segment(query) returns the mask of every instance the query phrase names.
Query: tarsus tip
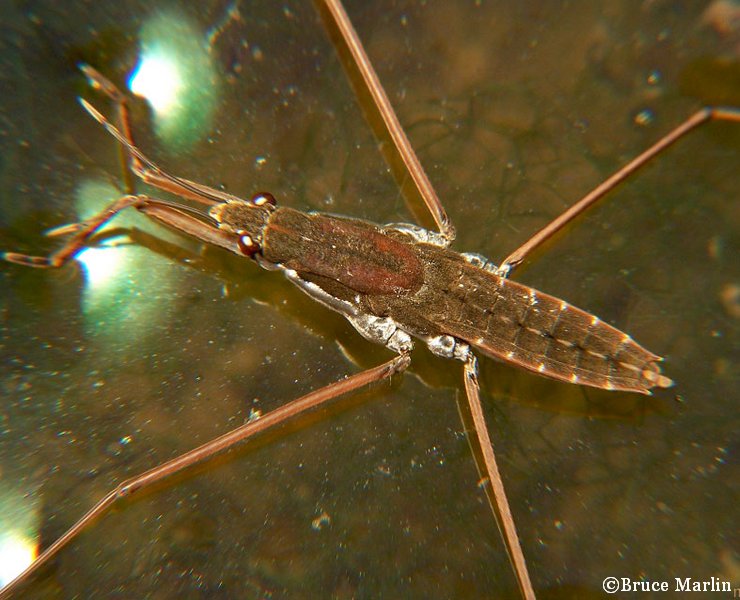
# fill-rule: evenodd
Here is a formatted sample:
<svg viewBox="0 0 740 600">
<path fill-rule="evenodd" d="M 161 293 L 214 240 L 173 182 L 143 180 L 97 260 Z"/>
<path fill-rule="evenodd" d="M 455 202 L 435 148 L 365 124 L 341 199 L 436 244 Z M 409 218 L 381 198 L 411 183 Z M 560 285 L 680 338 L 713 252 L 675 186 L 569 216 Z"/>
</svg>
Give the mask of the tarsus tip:
<svg viewBox="0 0 740 600">
<path fill-rule="evenodd" d="M 78 101 L 87 112 L 96 120 L 100 123 L 104 123 L 105 120 L 101 113 L 91 105 L 88 101 L 81 97 L 78 97 Z"/>
</svg>

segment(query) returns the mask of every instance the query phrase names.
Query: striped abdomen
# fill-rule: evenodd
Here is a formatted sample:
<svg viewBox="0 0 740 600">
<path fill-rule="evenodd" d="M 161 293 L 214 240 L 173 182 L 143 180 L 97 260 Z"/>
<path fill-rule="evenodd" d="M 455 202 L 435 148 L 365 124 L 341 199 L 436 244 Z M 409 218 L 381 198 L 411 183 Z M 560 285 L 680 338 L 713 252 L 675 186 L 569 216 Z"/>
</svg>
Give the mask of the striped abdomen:
<svg viewBox="0 0 740 600">
<path fill-rule="evenodd" d="M 660 373 L 659 363 L 662 359 L 636 343 L 631 337 L 588 313 L 554 297 L 455 259 L 448 254 L 438 264 L 446 264 L 435 277 L 443 287 L 434 293 L 445 300 L 438 314 L 445 316 L 436 324 L 448 333 L 464 340 L 491 356 L 555 379 L 607 389 L 631 391 L 649 394 L 652 387 L 668 387 L 674 382 Z"/>
</svg>

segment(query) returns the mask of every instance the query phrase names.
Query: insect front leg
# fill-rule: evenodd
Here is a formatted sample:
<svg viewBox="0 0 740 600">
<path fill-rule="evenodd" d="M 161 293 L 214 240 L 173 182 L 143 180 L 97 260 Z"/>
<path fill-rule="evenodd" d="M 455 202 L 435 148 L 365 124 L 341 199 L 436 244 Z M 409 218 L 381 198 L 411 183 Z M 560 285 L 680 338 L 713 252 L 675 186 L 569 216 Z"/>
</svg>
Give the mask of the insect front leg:
<svg viewBox="0 0 740 600">
<path fill-rule="evenodd" d="M 4 252 L 1 256 L 7 261 L 26 266 L 42 268 L 54 268 L 61 267 L 74 257 L 83 249 L 90 238 L 103 226 L 124 209 L 133 206 L 139 208 L 151 200 L 143 196 L 128 195 L 119 198 L 93 217 L 83 222 L 64 226 L 51 230 L 48 235 L 55 236 L 73 233 L 73 237 L 61 248 L 47 257 L 35 256 L 12 252 Z"/>
<path fill-rule="evenodd" d="M 178 231 L 189 234 L 203 242 L 219 246 L 236 253 L 240 253 L 238 237 L 206 222 L 206 216 L 198 217 L 186 213 L 187 207 L 174 205 L 168 202 L 143 195 L 128 195 L 120 198 L 91 218 L 81 223 L 68 225 L 52 230 L 49 234 L 53 236 L 73 234 L 72 238 L 62 247 L 47 257 L 35 256 L 12 252 L 6 252 L 1 255 L 5 260 L 21 265 L 42 268 L 56 268 L 61 267 L 83 250 L 93 235 L 120 212 L 128 207 L 134 207 L 148 216 Z"/>
<path fill-rule="evenodd" d="M 210 206 L 225 202 L 239 202 L 243 199 L 202 184 L 169 174 L 148 158 L 143 153 L 133 142 L 130 136 L 130 127 L 127 123 L 123 133 L 106 119 L 103 115 L 88 102 L 80 97 L 80 102 L 84 109 L 114 137 L 129 153 L 131 170 L 146 183 L 163 190 Z M 105 90 L 110 86 L 98 86 Z"/>
<path fill-rule="evenodd" d="M 134 141 L 127 96 L 111 81 L 91 66 L 83 63 L 79 67 L 93 88 L 100 91 L 113 101 L 116 107 L 120 124 L 120 130 L 111 124 L 106 118 L 87 102 L 81 99 L 82 106 L 121 143 L 127 155 L 129 168 L 142 181 L 165 191 L 209 205 L 231 201 L 241 201 L 238 197 L 202 184 L 171 175 L 163 170 L 140 151 Z M 126 174 L 126 188 L 133 187 Z"/>
</svg>

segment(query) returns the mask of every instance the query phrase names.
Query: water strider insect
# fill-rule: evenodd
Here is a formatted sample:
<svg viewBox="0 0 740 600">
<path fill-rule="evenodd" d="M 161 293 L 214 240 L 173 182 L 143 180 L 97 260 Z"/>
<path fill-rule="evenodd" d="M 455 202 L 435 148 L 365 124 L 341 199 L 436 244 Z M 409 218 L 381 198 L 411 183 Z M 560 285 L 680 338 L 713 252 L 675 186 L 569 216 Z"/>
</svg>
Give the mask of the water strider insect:
<svg viewBox="0 0 740 600">
<path fill-rule="evenodd" d="M 351 435 L 351 433 L 349 432 L 345 435 Z"/>
</svg>

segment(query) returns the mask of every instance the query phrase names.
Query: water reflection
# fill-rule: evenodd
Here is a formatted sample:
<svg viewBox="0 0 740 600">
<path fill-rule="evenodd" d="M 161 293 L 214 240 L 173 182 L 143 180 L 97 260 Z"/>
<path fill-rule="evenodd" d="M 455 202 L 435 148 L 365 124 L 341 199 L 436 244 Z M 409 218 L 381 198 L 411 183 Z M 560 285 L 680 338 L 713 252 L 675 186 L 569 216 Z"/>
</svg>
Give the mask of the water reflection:
<svg viewBox="0 0 740 600">
<path fill-rule="evenodd" d="M 121 270 L 126 268 L 123 252 L 113 251 L 109 248 L 103 247 L 87 247 L 74 258 L 84 267 L 86 285 L 93 289 L 99 289 L 108 284 Z M 91 179 L 85 179 L 78 187 L 75 194 L 75 206 L 77 210 L 78 220 L 81 222 L 95 215 L 108 204 L 120 196 L 121 192 L 110 184 L 102 181 Z M 100 232 L 110 228 L 112 224 L 108 223 Z"/>
<path fill-rule="evenodd" d="M 88 247 L 77 255 L 76 260 L 81 263 L 84 269 L 86 282 L 89 287 L 99 289 L 110 281 L 125 265 L 122 259 L 123 257 L 121 251 L 114 251 L 109 248 L 104 248 Z"/>
<path fill-rule="evenodd" d="M 158 115 L 164 115 L 171 111 L 176 103 L 183 84 L 177 63 L 167 57 L 159 56 L 152 53 L 141 58 L 139 65 L 130 78 L 129 87 L 134 94 L 144 97 L 151 103 L 152 107 Z"/>
<path fill-rule="evenodd" d="M 3 485 L 0 489 L 0 587 L 6 584 L 27 567 L 37 555 L 38 549 L 41 515 L 38 498 L 35 494 L 28 492 L 23 492 L 3 481 Z"/>
<path fill-rule="evenodd" d="M 140 31 L 140 53 L 137 67 L 129 78 L 129 88 L 133 93 L 146 99 L 154 109 L 154 125 L 157 136 L 173 150 L 182 150 L 196 142 L 210 129 L 219 94 L 219 81 L 216 67 L 209 49 L 209 39 L 183 12 L 170 11 L 155 13 L 146 20 Z"/>
</svg>

